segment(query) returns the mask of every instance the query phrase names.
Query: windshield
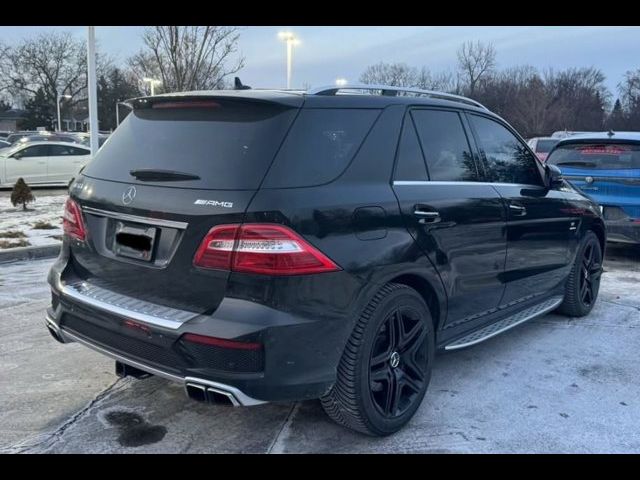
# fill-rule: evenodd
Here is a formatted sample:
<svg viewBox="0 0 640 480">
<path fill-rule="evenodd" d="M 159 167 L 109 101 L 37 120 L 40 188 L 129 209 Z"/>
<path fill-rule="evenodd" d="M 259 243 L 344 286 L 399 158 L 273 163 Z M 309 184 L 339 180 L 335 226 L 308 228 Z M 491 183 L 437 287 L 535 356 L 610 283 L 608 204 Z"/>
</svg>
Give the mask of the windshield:
<svg viewBox="0 0 640 480">
<path fill-rule="evenodd" d="M 640 169 L 640 145 L 636 144 L 582 144 L 576 144 L 562 145 L 552 152 L 547 161 L 547 163 L 561 167 L 567 167 L 604 170 L 609 169 Z"/>
</svg>

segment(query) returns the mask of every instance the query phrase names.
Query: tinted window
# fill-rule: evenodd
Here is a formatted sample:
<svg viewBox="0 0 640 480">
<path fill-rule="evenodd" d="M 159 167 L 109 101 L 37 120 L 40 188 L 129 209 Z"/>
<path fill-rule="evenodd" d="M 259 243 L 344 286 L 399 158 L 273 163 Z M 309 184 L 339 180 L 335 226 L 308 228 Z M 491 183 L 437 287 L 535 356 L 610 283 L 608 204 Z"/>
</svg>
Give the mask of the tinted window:
<svg viewBox="0 0 640 480">
<path fill-rule="evenodd" d="M 48 145 L 36 145 L 34 146 L 28 147 L 20 151 L 20 158 L 33 157 L 48 156 Z"/>
<path fill-rule="evenodd" d="M 281 149 L 268 176 L 265 186 L 273 188 L 284 187 L 302 187 L 323 184 L 331 181 L 340 175 L 347 167 L 379 114 L 379 110 L 361 109 L 303 109 L 296 120 Z"/>
<path fill-rule="evenodd" d="M 59 156 L 80 155 L 87 155 L 88 153 L 87 151 L 76 147 L 69 146 L 55 145 L 50 145 L 50 151 L 49 156 Z"/>
<path fill-rule="evenodd" d="M 537 166 L 537 162 L 525 145 L 504 126 L 488 118 L 474 115 L 469 115 L 470 119 L 479 138 L 480 148 L 486 160 L 488 181 L 492 182 L 541 185 L 541 177 Z"/>
<path fill-rule="evenodd" d="M 254 189 L 258 187 L 296 113 L 295 109 L 286 108 L 276 104 L 222 99 L 214 101 L 218 107 L 198 108 L 164 108 L 135 110 L 129 114 L 82 173 L 87 176 L 103 179 L 136 183 L 136 179 L 128 173 L 134 169 L 149 169 L 174 170 L 199 176 L 200 180 L 157 183 L 158 185 L 213 189 Z"/>
<path fill-rule="evenodd" d="M 553 164 L 561 167 L 595 169 L 640 169 L 640 145 L 620 144 L 574 144 L 572 145 L 563 145 L 556 149 L 548 158 L 547 163 Z"/>
<path fill-rule="evenodd" d="M 411 117 L 407 116 L 405 120 L 398 148 L 396 169 L 394 179 L 401 181 L 426 181 L 428 178 L 424 161 L 423 156 Z"/>
<path fill-rule="evenodd" d="M 559 141 L 559 139 L 548 139 L 544 140 L 538 140 L 536 147 L 536 152 L 543 153 L 548 153 Z"/>
<path fill-rule="evenodd" d="M 427 165 L 430 181 L 478 181 L 478 176 L 477 170 L 461 120 L 458 114 L 454 112 L 431 110 L 416 110 L 412 113 L 422 146 Z"/>
</svg>

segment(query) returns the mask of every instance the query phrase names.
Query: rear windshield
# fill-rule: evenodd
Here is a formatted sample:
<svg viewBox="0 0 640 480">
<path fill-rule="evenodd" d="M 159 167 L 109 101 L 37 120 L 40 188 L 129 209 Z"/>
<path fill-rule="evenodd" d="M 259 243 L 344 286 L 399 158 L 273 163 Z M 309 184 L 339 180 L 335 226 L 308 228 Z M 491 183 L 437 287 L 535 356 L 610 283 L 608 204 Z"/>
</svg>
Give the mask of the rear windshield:
<svg viewBox="0 0 640 480">
<path fill-rule="evenodd" d="M 379 109 L 303 109 L 286 139 L 265 182 L 265 188 L 305 187 L 324 184 L 334 180 L 346 169 L 380 113 Z"/>
<path fill-rule="evenodd" d="M 536 145 L 536 152 L 539 153 L 548 153 L 559 141 L 559 139 L 550 139 L 548 140 L 538 140 L 537 144 Z"/>
<path fill-rule="evenodd" d="M 206 108 L 149 108 L 134 110 L 115 131 L 82 173 L 90 177 L 121 182 L 208 189 L 256 189 L 262 180 L 295 115 L 296 110 L 275 104 L 232 100 L 217 100 Z M 129 173 L 137 169 L 167 170 L 199 176 L 197 180 L 164 182 L 158 181 L 139 181 Z"/>
<path fill-rule="evenodd" d="M 558 147 L 547 159 L 547 163 L 563 167 L 601 170 L 612 169 L 640 169 L 640 145 L 634 144 L 571 144 Z"/>
</svg>

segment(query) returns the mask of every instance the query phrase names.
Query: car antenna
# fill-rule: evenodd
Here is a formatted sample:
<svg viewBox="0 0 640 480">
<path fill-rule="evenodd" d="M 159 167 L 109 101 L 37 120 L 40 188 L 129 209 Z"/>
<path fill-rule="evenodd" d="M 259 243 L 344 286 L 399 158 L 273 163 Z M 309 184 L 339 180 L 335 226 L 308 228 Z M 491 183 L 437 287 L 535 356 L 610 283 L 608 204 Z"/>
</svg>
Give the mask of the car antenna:
<svg viewBox="0 0 640 480">
<path fill-rule="evenodd" d="M 615 134 L 615 132 L 614 131 L 610 129 L 607 133 L 607 134 L 609 137 L 610 138 L 614 136 Z"/>
<path fill-rule="evenodd" d="M 247 85 L 243 85 L 239 77 L 235 77 L 234 80 L 234 89 L 237 90 L 244 90 L 251 89 L 251 87 Z"/>
</svg>

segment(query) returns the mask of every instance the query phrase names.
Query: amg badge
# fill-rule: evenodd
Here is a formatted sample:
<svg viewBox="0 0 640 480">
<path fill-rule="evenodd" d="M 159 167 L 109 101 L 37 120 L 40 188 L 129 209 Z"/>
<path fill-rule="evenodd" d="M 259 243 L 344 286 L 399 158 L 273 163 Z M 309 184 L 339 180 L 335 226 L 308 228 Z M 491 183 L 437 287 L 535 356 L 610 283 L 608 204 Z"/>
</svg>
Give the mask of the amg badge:
<svg viewBox="0 0 640 480">
<path fill-rule="evenodd" d="M 217 206 L 227 208 L 232 208 L 233 206 L 233 202 L 226 202 L 214 200 L 197 199 L 194 203 L 196 205 Z"/>
</svg>

